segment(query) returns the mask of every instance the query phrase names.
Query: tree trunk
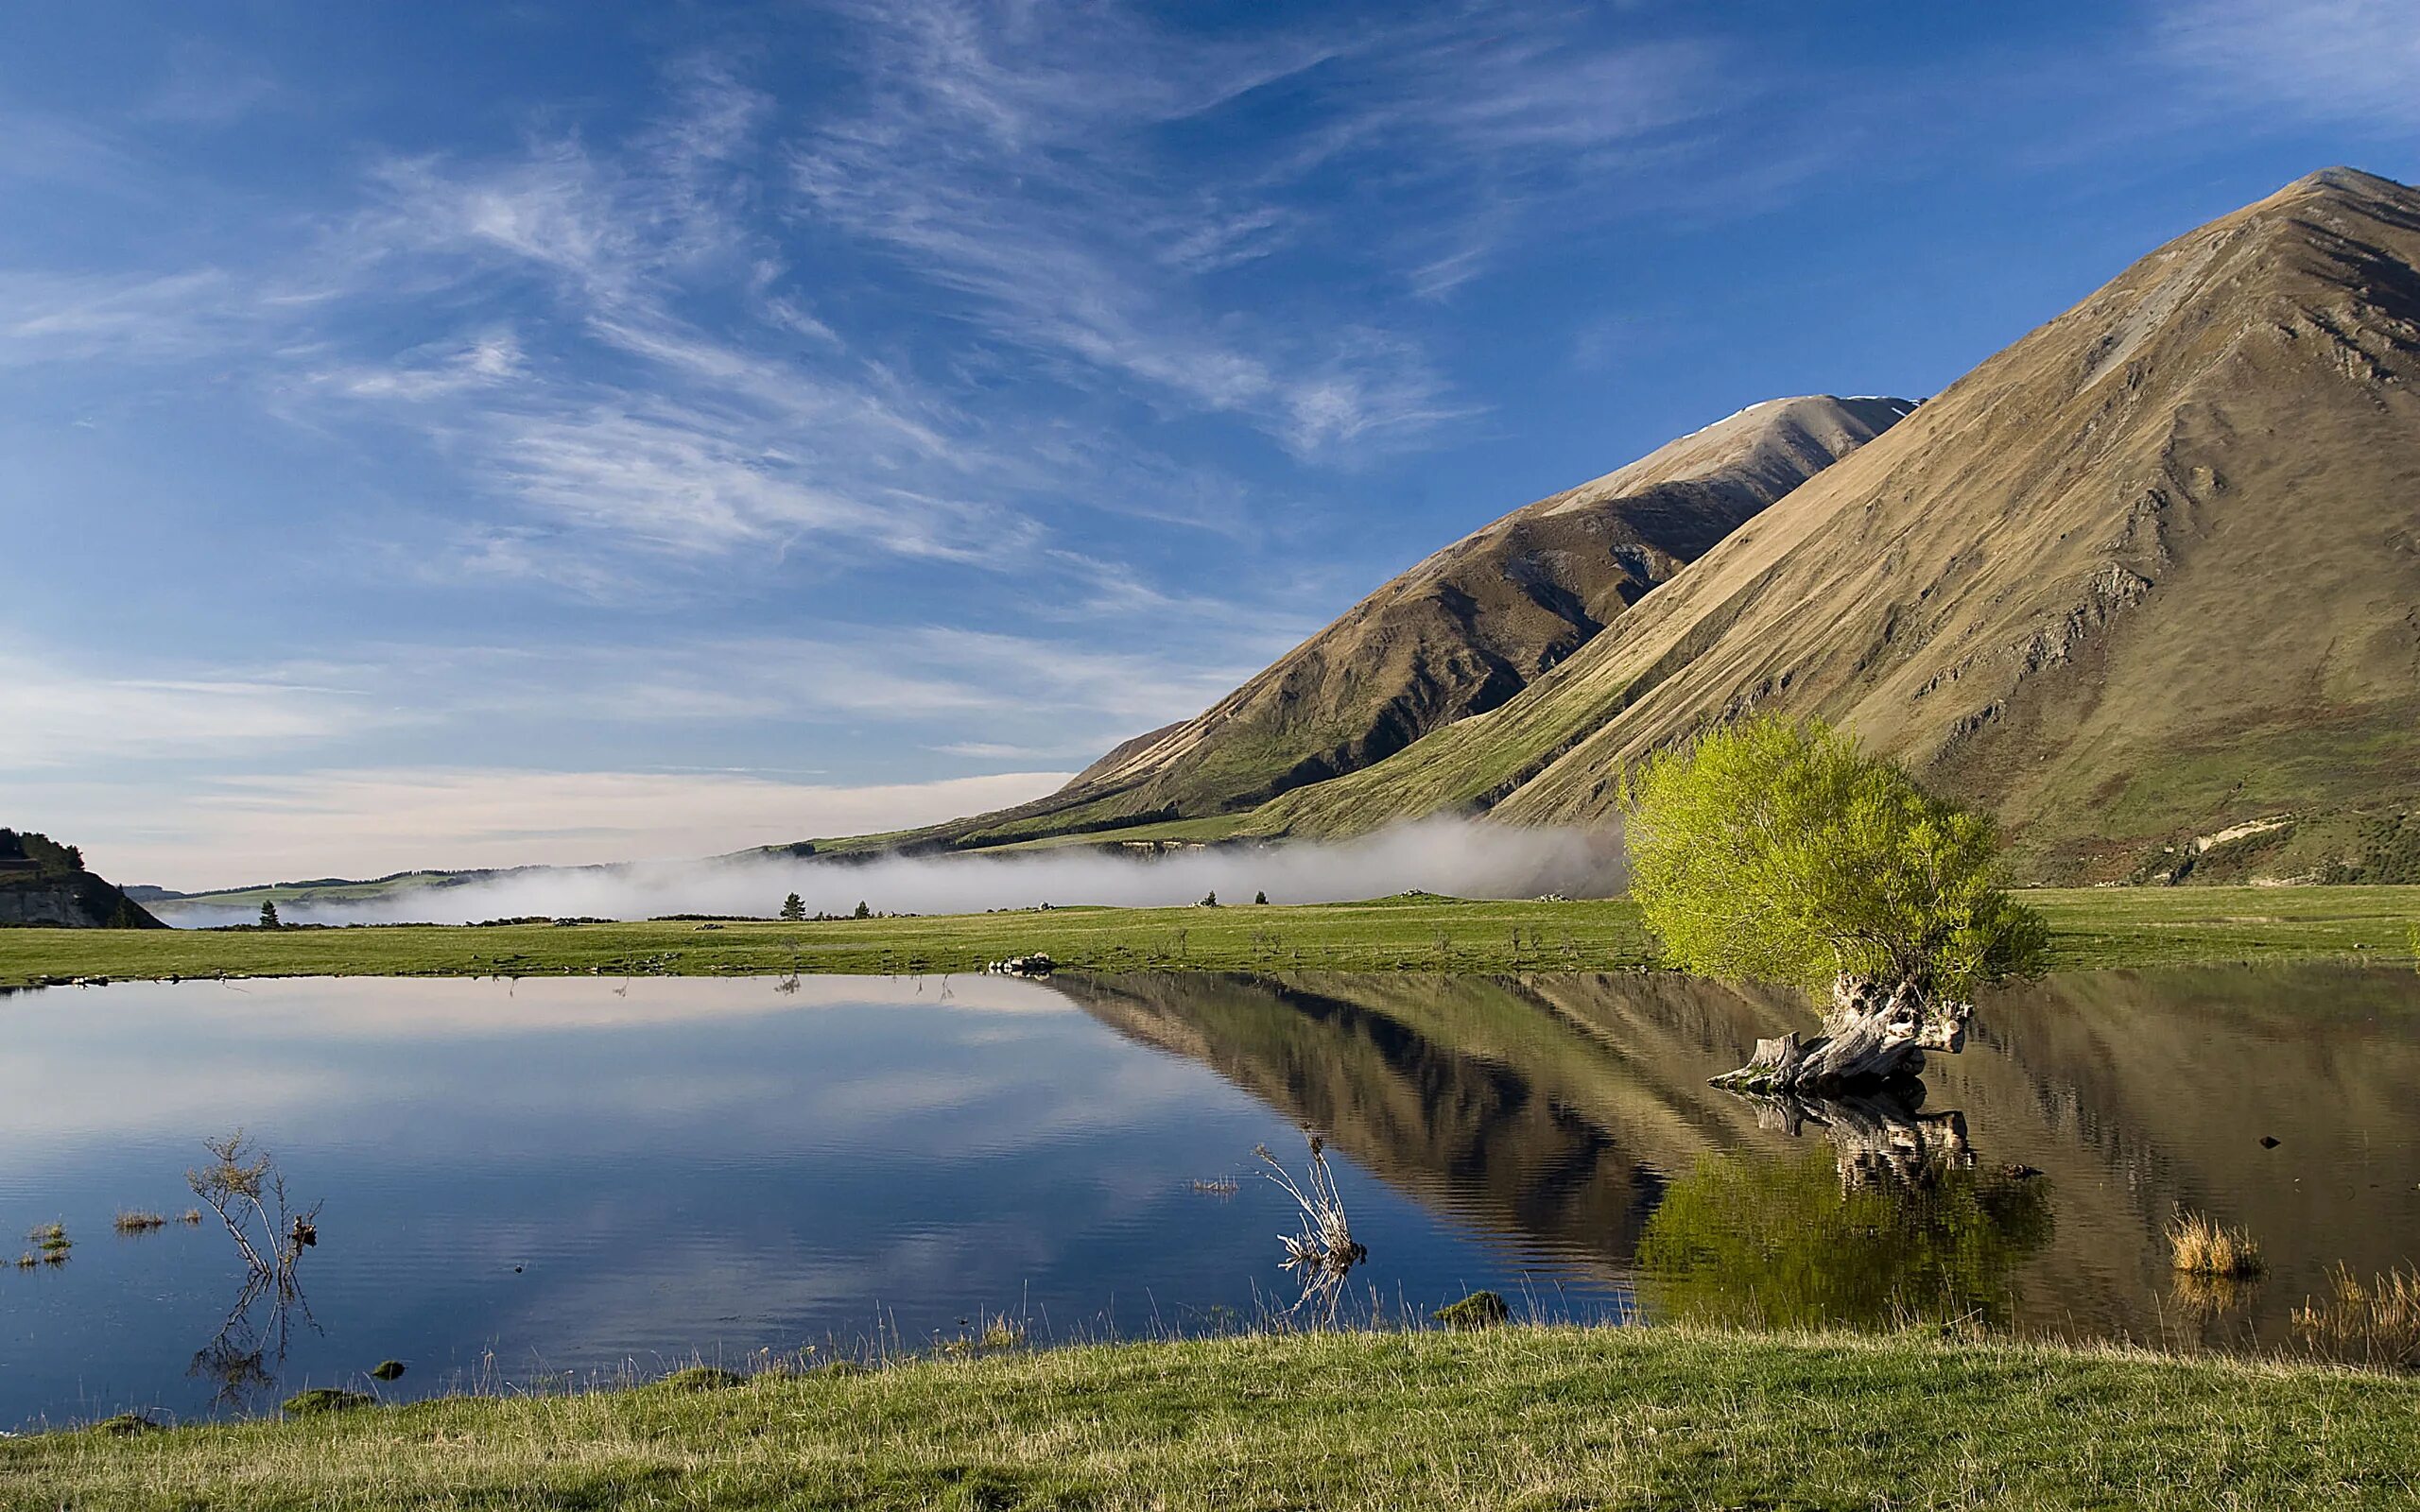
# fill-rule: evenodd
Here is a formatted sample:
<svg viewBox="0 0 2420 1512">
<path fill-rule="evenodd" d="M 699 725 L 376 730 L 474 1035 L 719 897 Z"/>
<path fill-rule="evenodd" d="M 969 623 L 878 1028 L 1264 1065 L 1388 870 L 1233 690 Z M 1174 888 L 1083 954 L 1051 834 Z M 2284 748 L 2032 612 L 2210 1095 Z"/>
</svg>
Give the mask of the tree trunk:
<svg viewBox="0 0 2420 1512">
<path fill-rule="evenodd" d="M 1713 1085 L 1746 1092 L 1833 1094 L 1874 1088 L 1915 1077 L 1922 1069 L 1924 1050 L 1959 1051 L 1972 1005 L 1964 1003 L 1928 1001 L 1921 989 L 1907 982 L 1890 988 L 1864 978 L 1843 975 L 1835 982 L 1832 1005 L 1816 1038 L 1803 1043 L 1795 1031 L 1774 1040 L 1759 1040 L 1749 1064 L 1714 1079 Z"/>
</svg>

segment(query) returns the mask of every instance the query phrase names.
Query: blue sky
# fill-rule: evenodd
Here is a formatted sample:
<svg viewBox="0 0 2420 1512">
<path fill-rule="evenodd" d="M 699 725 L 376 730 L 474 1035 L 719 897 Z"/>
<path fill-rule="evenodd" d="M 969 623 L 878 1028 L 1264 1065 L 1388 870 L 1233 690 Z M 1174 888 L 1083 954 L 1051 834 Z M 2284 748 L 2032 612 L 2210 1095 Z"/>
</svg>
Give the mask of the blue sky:
<svg viewBox="0 0 2420 1512">
<path fill-rule="evenodd" d="M 1392 573 L 1477 524 L 1762 398 L 1803 392 L 1929 394 L 2171 235 L 2334 162 L 2420 177 L 2420 9 L 2406 0 L 2153 0 L 2082 5 L 1150 6 L 1011 4 L 103 4 L 10 8 L 0 39 L 0 818 L 77 838 L 112 877 L 188 886 L 405 868 L 683 855 L 944 816 L 1039 792 L 1120 737 L 1193 713 Z"/>
</svg>

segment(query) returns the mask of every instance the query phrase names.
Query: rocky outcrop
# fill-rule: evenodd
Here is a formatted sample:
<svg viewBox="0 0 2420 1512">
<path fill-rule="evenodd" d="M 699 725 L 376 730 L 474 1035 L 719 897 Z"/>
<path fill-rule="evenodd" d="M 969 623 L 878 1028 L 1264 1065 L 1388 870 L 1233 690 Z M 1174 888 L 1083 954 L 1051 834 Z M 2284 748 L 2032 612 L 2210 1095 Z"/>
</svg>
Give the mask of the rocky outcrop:
<svg viewBox="0 0 2420 1512">
<path fill-rule="evenodd" d="M 0 829 L 0 927 L 130 928 L 161 928 L 165 926 L 113 885 L 84 869 L 80 851 L 35 833 Z"/>
</svg>

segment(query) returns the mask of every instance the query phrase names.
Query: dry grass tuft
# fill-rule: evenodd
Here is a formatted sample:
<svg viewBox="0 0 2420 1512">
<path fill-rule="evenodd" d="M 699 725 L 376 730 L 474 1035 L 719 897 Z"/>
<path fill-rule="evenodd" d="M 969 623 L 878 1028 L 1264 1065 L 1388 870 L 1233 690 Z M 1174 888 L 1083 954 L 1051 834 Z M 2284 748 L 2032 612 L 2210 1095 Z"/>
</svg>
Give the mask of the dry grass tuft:
<svg viewBox="0 0 2420 1512">
<path fill-rule="evenodd" d="M 2294 1326 L 2312 1343 L 2339 1356 L 2367 1364 L 2409 1369 L 2420 1365 L 2420 1270 L 2399 1269 L 2378 1275 L 2365 1284 L 2341 1264 L 2333 1275 L 2333 1296 L 2324 1304 L 2308 1303 L 2293 1312 Z"/>
<path fill-rule="evenodd" d="M 1027 1342 L 1027 1328 L 1022 1320 L 1011 1318 L 1004 1314 L 993 1316 L 984 1323 L 980 1336 L 983 1347 L 988 1349 L 1003 1349 L 1022 1347 Z"/>
<path fill-rule="evenodd" d="M 152 1232 L 166 1227 L 169 1221 L 165 1216 L 146 1211 L 130 1210 L 118 1211 L 113 1220 L 113 1229 L 121 1235 L 137 1235 Z"/>
<path fill-rule="evenodd" d="M 2259 1246 L 2243 1228 L 2221 1226 L 2204 1214 L 2180 1211 L 2170 1222 L 2168 1231 L 2174 1268 L 2191 1275 L 2213 1277 L 2247 1277 L 2259 1274 L 2265 1266 Z"/>
</svg>

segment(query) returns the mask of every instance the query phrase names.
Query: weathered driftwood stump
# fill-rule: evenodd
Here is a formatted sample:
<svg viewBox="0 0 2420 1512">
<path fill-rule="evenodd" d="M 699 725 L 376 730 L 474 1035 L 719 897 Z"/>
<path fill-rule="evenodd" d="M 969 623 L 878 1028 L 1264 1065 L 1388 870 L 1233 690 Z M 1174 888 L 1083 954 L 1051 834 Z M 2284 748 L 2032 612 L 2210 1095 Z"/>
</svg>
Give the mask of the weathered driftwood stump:
<svg viewBox="0 0 2420 1512">
<path fill-rule="evenodd" d="M 1965 1003 L 1932 1000 L 1910 984 L 1889 987 L 1859 977 L 1843 976 L 1835 983 L 1832 1005 L 1816 1038 L 1803 1042 L 1795 1031 L 1773 1040 L 1759 1040 L 1749 1064 L 1713 1079 L 1713 1085 L 1751 1092 L 1832 1094 L 1876 1087 L 1913 1077 L 1922 1070 L 1924 1050 L 1959 1051 L 1972 1006 Z"/>
</svg>

